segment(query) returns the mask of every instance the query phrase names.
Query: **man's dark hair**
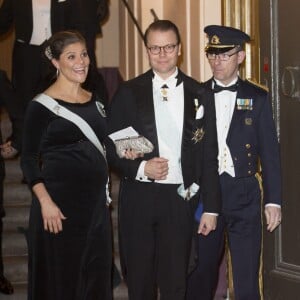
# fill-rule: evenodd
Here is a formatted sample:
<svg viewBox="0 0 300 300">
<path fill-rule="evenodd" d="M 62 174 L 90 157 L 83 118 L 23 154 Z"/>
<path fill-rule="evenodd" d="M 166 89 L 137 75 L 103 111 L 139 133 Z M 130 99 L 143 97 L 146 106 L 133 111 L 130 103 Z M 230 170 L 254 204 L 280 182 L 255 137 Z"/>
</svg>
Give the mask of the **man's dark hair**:
<svg viewBox="0 0 300 300">
<path fill-rule="evenodd" d="M 163 32 L 171 30 L 172 31 L 175 33 L 177 39 L 177 43 L 178 45 L 181 41 L 181 40 L 178 28 L 177 27 L 174 23 L 169 20 L 157 20 L 152 23 L 149 26 L 146 30 L 144 36 L 144 43 L 147 48 L 147 39 L 150 31 L 161 31 Z"/>
</svg>

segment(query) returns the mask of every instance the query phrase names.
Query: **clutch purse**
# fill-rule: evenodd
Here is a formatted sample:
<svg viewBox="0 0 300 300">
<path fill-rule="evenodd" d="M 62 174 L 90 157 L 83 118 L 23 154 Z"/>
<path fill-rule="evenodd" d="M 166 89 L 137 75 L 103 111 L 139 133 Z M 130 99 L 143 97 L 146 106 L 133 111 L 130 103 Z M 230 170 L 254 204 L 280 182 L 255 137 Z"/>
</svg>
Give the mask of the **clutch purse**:
<svg viewBox="0 0 300 300">
<path fill-rule="evenodd" d="M 143 136 L 136 136 L 134 137 L 128 137 L 114 140 L 114 143 L 116 147 L 116 152 L 121 159 L 124 155 L 124 153 L 127 149 L 131 149 L 138 153 L 149 153 L 153 151 L 154 147 L 152 143 L 146 138 Z"/>
</svg>

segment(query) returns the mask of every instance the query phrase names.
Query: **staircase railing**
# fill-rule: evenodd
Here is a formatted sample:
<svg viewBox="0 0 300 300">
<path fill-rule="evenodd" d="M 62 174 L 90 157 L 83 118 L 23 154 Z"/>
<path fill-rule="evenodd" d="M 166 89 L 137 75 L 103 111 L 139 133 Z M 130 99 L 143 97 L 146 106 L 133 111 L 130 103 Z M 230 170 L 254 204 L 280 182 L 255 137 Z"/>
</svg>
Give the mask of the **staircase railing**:
<svg viewBox="0 0 300 300">
<path fill-rule="evenodd" d="M 128 13 L 137 29 L 142 39 L 144 38 L 144 36 L 143 31 L 142 31 L 137 19 L 136 19 L 132 10 L 127 1 L 128 0 L 122 0 L 122 1 L 128 12 Z M 154 10 L 155 9 L 150 9 L 151 14 L 152 14 L 155 21 L 159 19 L 156 14 Z"/>
<path fill-rule="evenodd" d="M 150 11 L 154 19 L 154 21 L 155 21 L 159 20 L 158 16 L 156 14 L 154 9 L 150 9 Z"/>
<path fill-rule="evenodd" d="M 139 33 L 142 39 L 144 38 L 144 35 L 139 24 L 132 11 L 132 10 L 129 5 L 127 1 L 126 0 L 122 0 L 122 1 L 126 8 L 129 14 L 129 15 L 131 18 Z"/>
</svg>

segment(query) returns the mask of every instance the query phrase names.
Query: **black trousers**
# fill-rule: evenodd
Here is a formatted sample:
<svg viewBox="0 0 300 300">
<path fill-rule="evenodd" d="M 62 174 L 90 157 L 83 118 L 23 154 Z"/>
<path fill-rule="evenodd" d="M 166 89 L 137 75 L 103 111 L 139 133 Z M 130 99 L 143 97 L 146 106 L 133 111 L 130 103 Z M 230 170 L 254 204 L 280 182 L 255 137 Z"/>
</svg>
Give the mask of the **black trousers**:
<svg viewBox="0 0 300 300">
<path fill-rule="evenodd" d="M 261 242 L 262 227 L 261 226 L 261 195 L 259 185 L 257 180 L 254 176 L 243 178 L 233 178 L 226 174 L 220 176 L 222 192 L 222 213 L 218 218 L 217 229 L 206 237 L 200 235 L 198 238 L 199 254 L 198 266 L 190 276 L 188 282 L 187 296 L 186 300 L 212 300 L 216 289 L 218 272 L 223 246 L 224 248 L 224 232 L 226 231 L 228 235 L 229 248 L 231 253 L 234 291 L 236 300 L 259 300 L 259 273 Z"/>
<path fill-rule="evenodd" d="M 1 155 L 0 156 L 0 276 L 3 275 L 4 271 L 3 261 L 2 252 L 2 242 L 3 224 L 2 219 L 5 215 L 4 205 L 3 201 L 4 199 L 3 190 L 4 192 L 4 187 L 5 169 L 4 161 Z M 0 143 L 2 143 L 2 135 L 0 131 Z"/>
<path fill-rule="evenodd" d="M 31 45 L 23 43 L 16 41 L 14 46 L 13 55 L 12 82 L 18 98 L 20 102 L 20 106 L 25 113 L 28 104 L 33 98 L 35 95 L 51 84 L 44 81 L 49 79 L 48 78 L 51 66 L 47 61 L 43 54 L 44 47 L 42 45 L 40 46 Z"/>
<path fill-rule="evenodd" d="M 120 222 L 121 256 L 123 260 L 123 269 L 128 286 L 129 300 L 150 300 L 157 299 L 157 290 L 159 290 L 161 300 L 183 300 L 185 296 L 187 271 L 191 247 L 191 242 L 193 227 L 193 219 L 192 217 L 194 212 L 192 202 L 187 202 L 177 194 L 178 185 L 132 182 L 134 181 L 127 181 L 121 185 L 121 196 L 119 210 Z"/>
<path fill-rule="evenodd" d="M 12 142 L 12 146 L 18 150 L 21 151 L 22 136 L 23 118 L 23 114 L 22 110 L 20 106 L 20 101 L 18 101 L 17 95 L 13 89 L 12 85 L 7 76 L 5 71 L 0 70 L 0 106 L 5 107 L 9 115 L 9 117 L 12 123 L 12 135 L 10 138 Z"/>
<path fill-rule="evenodd" d="M 3 226 L 3 222 L 1 217 L 0 220 L 0 276 L 4 274 L 3 256 L 2 255 L 2 240 Z"/>
</svg>

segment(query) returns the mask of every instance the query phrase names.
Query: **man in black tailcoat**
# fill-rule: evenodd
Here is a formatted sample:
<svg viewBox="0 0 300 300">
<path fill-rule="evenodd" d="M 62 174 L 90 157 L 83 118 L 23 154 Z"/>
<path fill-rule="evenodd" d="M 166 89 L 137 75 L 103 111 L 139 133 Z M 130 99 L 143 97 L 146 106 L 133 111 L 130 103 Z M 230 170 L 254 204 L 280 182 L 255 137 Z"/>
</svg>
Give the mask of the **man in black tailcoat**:
<svg viewBox="0 0 300 300">
<path fill-rule="evenodd" d="M 71 28 L 70 20 L 72 5 L 72 0 L 50 0 L 47 4 L 47 1 L 20 0 L 3 0 L 0 10 L 0 35 L 5 33 L 14 28 L 15 30 L 15 38 L 12 62 L 12 84 L 17 93 L 18 98 L 20 102 L 18 104 L 25 113 L 28 102 L 39 92 L 44 88 L 44 84 L 43 80 L 48 74 L 48 66 L 46 61 L 43 56 L 44 49 L 43 45 L 44 41 L 50 37 L 53 33 Z"/>
<path fill-rule="evenodd" d="M 217 219 L 216 215 L 220 210 L 219 187 L 217 168 L 217 144 L 214 107 L 212 97 L 198 82 L 184 74 L 177 66 L 178 58 L 181 54 L 180 36 L 176 25 L 167 20 L 158 20 L 151 24 L 146 31 L 144 41 L 150 64 L 151 70 L 121 85 L 112 101 L 109 112 L 109 132 L 112 133 L 131 126 L 140 134 L 152 142 L 154 151 L 132 160 L 118 157 L 112 142 L 108 142 L 107 153 L 110 164 L 120 171 L 122 177 L 120 191 L 119 217 L 120 247 L 126 281 L 130 300 L 155 300 L 158 287 L 161 300 L 183 300 L 185 296 L 186 280 L 190 255 L 194 223 L 193 215 L 201 194 L 205 206 L 198 230 L 205 236 L 215 229 Z"/>
</svg>

